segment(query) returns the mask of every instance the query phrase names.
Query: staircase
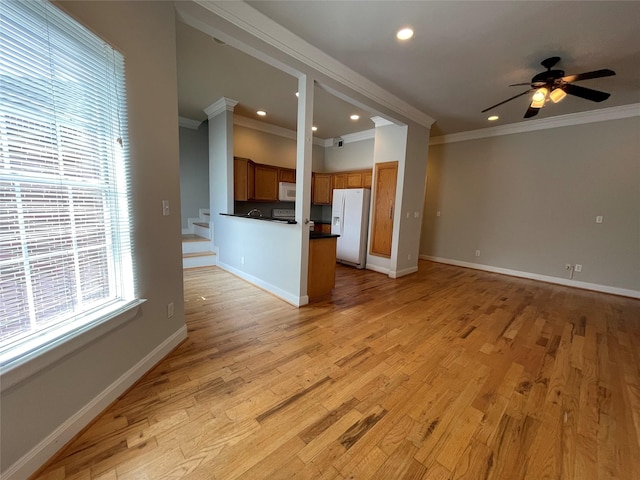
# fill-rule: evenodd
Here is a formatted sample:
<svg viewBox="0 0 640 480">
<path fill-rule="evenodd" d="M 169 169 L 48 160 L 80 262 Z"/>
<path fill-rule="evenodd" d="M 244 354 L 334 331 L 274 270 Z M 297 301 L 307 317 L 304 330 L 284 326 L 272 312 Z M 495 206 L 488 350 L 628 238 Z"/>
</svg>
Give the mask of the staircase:
<svg viewBox="0 0 640 480">
<path fill-rule="evenodd" d="M 189 218 L 189 229 L 182 236 L 183 269 L 216 265 L 218 260 L 213 250 L 209 210 L 204 209 L 200 209 L 198 218 Z"/>
</svg>

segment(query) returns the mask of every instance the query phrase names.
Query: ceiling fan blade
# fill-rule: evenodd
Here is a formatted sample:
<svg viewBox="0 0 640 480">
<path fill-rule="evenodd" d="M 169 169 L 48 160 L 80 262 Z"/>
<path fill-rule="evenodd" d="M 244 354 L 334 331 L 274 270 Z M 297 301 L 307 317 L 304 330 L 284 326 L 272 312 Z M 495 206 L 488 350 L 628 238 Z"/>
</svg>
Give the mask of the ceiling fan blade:
<svg viewBox="0 0 640 480">
<path fill-rule="evenodd" d="M 532 91 L 532 89 L 528 89 L 528 90 L 514 96 L 492 106 L 481 111 L 481 113 L 484 113 L 494 108 L 526 94 Z"/>
<path fill-rule="evenodd" d="M 604 77 L 616 75 L 616 73 L 609 69 L 596 70 L 596 71 L 581 73 L 582 74 L 569 75 L 562 78 L 563 81 L 569 83 L 577 81 L 585 80 Z"/>
<path fill-rule="evenodd" d="M 541 108 L 536 108 L 529 106 L 524 116 L 524 118 L 530 118 L 538 114 L 538 112 L 540 109 Z"/>
<path fill-rule="evenodd" d="M 521 83 L 511 84 L 508 86 L 512 87 L 510 86 L 524 86 L 531 85 L 531 82 L 525 82 Z"/>
<path fill-rule="evenodd" d="M 571 84 L 567 84 L 562 87 L 564 91 L 568 94 L 580 97 L 589 100 L 596 102 L 601 102 L 609 98 L 610 94 L 608 93 L 583 87 Z"/>
</svg>

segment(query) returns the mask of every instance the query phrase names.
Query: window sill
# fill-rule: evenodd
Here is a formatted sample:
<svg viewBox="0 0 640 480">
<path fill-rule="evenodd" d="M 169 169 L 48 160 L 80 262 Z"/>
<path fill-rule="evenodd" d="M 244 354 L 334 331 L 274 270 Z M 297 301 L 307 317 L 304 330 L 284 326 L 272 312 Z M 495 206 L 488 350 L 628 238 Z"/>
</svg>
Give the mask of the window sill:
<svg viewBox="0 0 640 480">
<path fill-rule="evenodd" d="M 42 345 L 31 345 L 27 353 L 18 357 L 10 358 L 7 353 L 4 358 L 0 358 L 0 392 L 7 390 L 32 376 L 53 363 L 74 352 L 100 337 L 108 333 L 136 316 L 145 299 L 137 299 L 127 302 L 122 302 L 112 306 L 108 311 L 104 312 L 94 320 L 90 320 L 85 324 Z"/>
</svg>

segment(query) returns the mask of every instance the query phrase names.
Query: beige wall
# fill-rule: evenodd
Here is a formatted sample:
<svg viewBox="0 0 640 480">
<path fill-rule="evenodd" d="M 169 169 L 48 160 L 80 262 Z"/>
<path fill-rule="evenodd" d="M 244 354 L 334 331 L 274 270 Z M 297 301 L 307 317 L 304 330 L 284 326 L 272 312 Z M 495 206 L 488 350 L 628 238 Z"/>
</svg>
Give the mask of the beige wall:
<svg viewBox="0 0 640 480">
<path fill-rule="evenodd" d="M 420 248 L 420 254 L 567 279 L 569 275 L 564 264 L 583 264 L 583 271 L 574 275 L 576 281 L 640 291 L 640 117 L 631 118 L 430 146 L 425 209 Z M 597 215 L 605 217 L 602 224 L 594 223 Z M 480 257 L 475 256 L 475 250 L 480 250 Z"/>
<path fill-rule="evenodd" d="M 2 393 L 0 470 L 4 473 L 11 466 L 27 460 L 32 463 L 41 460 L 40 446 L 45 452 L 61 448 L 64 444 L 46 443 L 47 436 L 59 429 L 65 432 L 78 414 L 146 357 L 184 327 L 181 251 L 178 132 L 175 38 L 175 20 L 173 4 L 169 2 L 90 2 L 70 1 L 59 4 L 95 32 L 116 46 L 126 57 L 126 80 L 133 196 L 132 213 L 134 225 L 134 258 L 138 295 L 147 300 L 135 318 L 84 347 L 55 362 Z M 172 216 L 162 217 L 162 199 L 170 200 Z M 175 303 L 175 316 L 169 320 L 166 315 L 166 304 L 171 301 Z M 27 478 L 22 473 L 12 478 Z"/>
<path fill-rule="evenodd" d="M 234 156 L 249 158 L 258 163 L 288 168 L 296 168 L 296 154 L 297 150 L 296 140 L 268 133 L 237 125 L 234 125 Z M 313 171 L 324 171 L 324 147 L 314 145 L 313 150 L 312 167 Z"/>
</svg>

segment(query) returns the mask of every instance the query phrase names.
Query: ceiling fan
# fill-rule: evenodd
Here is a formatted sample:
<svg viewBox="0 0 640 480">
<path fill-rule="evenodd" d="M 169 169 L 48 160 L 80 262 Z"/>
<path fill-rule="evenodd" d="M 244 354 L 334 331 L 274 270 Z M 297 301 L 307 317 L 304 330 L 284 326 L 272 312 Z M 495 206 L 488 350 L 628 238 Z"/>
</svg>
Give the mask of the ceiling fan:
<svg viewBox="0 0 640 480">
<path fill-rule="evenodd" d="M 513 84 L 509 86 L 529 85 L 531 87 L 525 91 L 483 110 L 482 113 L 529 93 L 535 91 L 530 105 L 523 118 L 529 118 L 535 116 L 545 103 L 549 99 L 556 103 L 562 100 L 567 94 L 576 96 L 596 102 L 602 102 L 611 95 L 608 93 L 575 85 L 572 82 L 616 75 L 614 71 L 608 69 L 604 69 L 572 75 L 565 76 L 565 71 L 557 69 L 551 69 L 560 61 L 560 57 L 551 57 L 540 62 L 547 70 L 536 75 L 529 82 Z"/>
</svg>

